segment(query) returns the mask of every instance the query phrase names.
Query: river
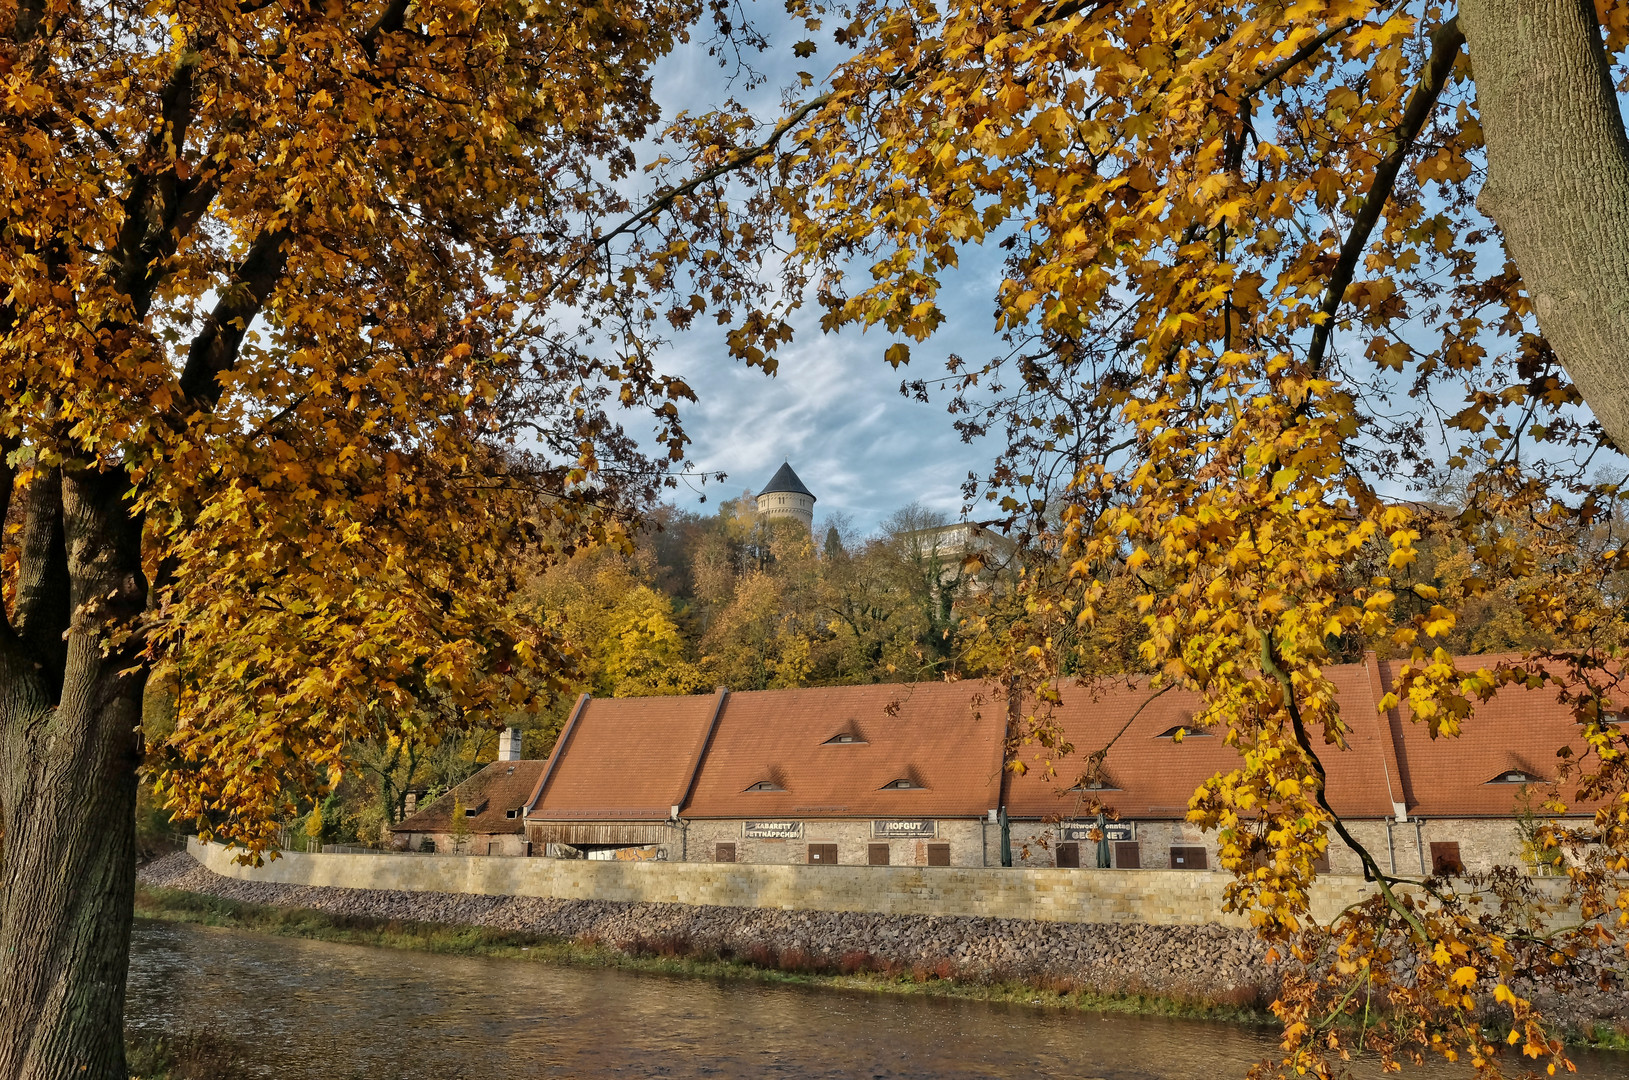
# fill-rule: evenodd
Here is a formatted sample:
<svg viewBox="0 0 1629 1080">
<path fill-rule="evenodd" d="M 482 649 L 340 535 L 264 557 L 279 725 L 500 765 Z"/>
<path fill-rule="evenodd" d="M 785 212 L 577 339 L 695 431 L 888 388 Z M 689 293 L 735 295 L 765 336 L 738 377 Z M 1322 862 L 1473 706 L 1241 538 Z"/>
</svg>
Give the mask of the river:
<svg viewBox="0 0 1629 1080">
<path fill-rule="evenodd" d="M 1107 1080 L 1232 1080 L 1275 1049 L 1270 1032 L 1195 1021 L 1093 1014 L 1009 1005 L 563 968 L 517 960 L 454 957 L 275 937 L 139 919 L 132 948 L 128 1019 L 133 1031 L 180 1033 L 204 1029 L 254 1045 L 265 1075 L 288 1080 L 569 1080 L 871 1078 L 875 1080 L 962 1080 L 966 1078 L 1079 1077 Z M 1629 1072 L 1629 1056 L 1578 1053 L 1579 1080 L 1606 1080 Z M 1436 1068 L 1432 1080 L 1471 1075 L 1469 1070 Z"/>
</svg>

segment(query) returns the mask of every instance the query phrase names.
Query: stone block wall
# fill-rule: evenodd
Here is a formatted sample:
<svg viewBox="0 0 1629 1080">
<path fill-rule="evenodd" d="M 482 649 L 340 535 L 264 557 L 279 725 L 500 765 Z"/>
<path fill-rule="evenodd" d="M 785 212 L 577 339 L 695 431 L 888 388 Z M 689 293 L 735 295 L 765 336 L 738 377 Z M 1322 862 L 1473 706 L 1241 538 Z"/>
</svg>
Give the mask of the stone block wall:
<svg viewBox="0 0 1629 1080">
<path fill-rule="evenodd" d="M 908 915 L 974 916 L 1059 922 L 1248 926 L 1247 918 L 1221 910 L 1227 875 L 1214 871 L 890 866 L 691 862 L 593 862 L 586 860 L 516 859 L 439 855 L 284 855 L 257 868 L 239 864 L 227 848 L 193 842 L 189 851 L 207 868 L 226 877 L 292 885 L 568 899 Z M 1321 922 L 1369 894 L 1369 886 L 1358 876 L 1328 875 L 1314 885 L 1313 914 Z"/>
<path fill-rule="evenodd" d="M 737 864 L 799 865 L 808 863 L 808 847 L 812 844 L 836 844 L 839 865 L 868 866 L 870 844 L 889 844 L 889 866 L 927 866 L 929 843 L 949 843 L 951 866 L 986 866 L 985 826 L 980 821 L 937 819 L 935 837 L 882 839 L 874 836 L 870 820 L 803 820 L 803 837 L 796 839 L 755 839 L 744 836 L 741 820 L 691 820 L 685 824 L 682 836 L 670 857 L 680 862 L 715 862 L 718 844 L 733 844 Z"/>
</svg>

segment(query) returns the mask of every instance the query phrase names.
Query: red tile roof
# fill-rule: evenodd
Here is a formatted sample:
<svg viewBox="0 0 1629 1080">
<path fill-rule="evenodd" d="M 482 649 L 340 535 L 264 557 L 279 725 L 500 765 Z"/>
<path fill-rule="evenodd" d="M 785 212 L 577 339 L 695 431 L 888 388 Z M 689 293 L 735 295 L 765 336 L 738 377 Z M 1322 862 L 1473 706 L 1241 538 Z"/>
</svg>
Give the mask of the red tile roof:
<svg viewBox="0 0 1629 1080">
<path fill-rule="evenodd" d="M 717 695 L 586 701 L 561 737 L 529 816 L 535 821 L 662 821 L 676 804 L 687 818 L 977 817 L 1000 804 L 1000 758 L 1006 706 L 981 682 L 832 687 L 729 693 L 719 711 Z M 1343 815 L 1361 818 L 1389 817 L 1401 802 L 1410 813 L 1436 817 L 1510 814 L 1516 785 L 1487 782 L 1512 768 L 1547 779 L 1554 775 L 1556 749 L 1574 736 L 1570 716 L 1549 691 L 1506 690 L 1479 708 L 1458 741 L 1431 741 L 1425 728 L 1409 722 L 1406 706 L 1382 717 L 1376 708 L 1398 665 L 1373 660 L 1326 669 L 1352 731 L 1347 751 L 1319 745 L 1333 805 Z M 1105 745 L 1136 714 L 1109 752 L 1104 766 L 1114 789 L 1101 797 L 1128 819 L 1180 819 L 1195 788 L 1207 777 L 1236 767 L 1238 757 L 1219 737 L 1191 730 L 1179 745 L 1164 733 L 1191 722 L 1198 704 L 1194 695 L 1175 689 L 1150 700 L 1146 679 L 1129 679 L 1107 687 L 1067 686 L 1057 716 L 1074 753 L 1057 761 L 1051 776 L 1033 746 L 1021 751 L 1030 773 L 1008 779 L 1007 806 L 1014 817 L 1067 816 L 1083 799 L 1070 789 L 1091 752 Z M 1459 665 L 1467 669 L 1498 658 L 1467 657 Z M 904 791 L 887 786 L 903 778 L 914 786 Z"/>
<path fill-rule="evenodd" d="M 1571 710 L 1558 703 L 1554 686 L 1535 690 L 1518 687 L 1504 687 L 1489 701 L 1478 704 L 1459 737 L 1431 739 L 1428 725 L 1414 722 L 1405 696 L 1389 718 L 1400 752 L 1403 779 L 1412 812 L 1424 817 L 1511 816 L 1521 784 L 1489 782 L 1514 769 L 1548 783 L 1557 776 L 1557 749 L 1570 744 L 1576 749 L 1583 746 Z M 1511 654 L 1460 658 L 1456 665 L 1464 671 L 1520 658 Z M 1382 660 L 1380 666 L 1389 686 L 1402 662 Z M 1545 801 L 1539 783 L 1531 794 L 1535 810 Z"/>
<path fill-rule="evenodd" d="M 716 708 L 717 695 L 585 700 L 565 727 L 540 781 L 540 788 L 528 801 L 528 816 L 535 820 L 667 820 L 672 806 L 682 803 Z"/>
<path fill-rule="evenodd" d="M 390 831 L 400 833 L 445 832 L 450 828 L 452 811 L 456 801 L 463 801 L 469 831 L 474 834 L 492 835 L 524 832 L 524 818 L 519 812 L 511 819 L 507 813 L 523 808 L 546 763 L 539 760 L 493 762 L 424 808 L 408 816 Z"/>
<path fill-rule="evenodd" d="M 730 693 L 685 816 L 705 818 L 935 817 L 980 816 L 998 805 L 1001 740 L 1005 725 L 1005 705 L 990 699 L 981 683 L 925 683 L 834 687 Z M 752 791 L 748 788 L 766 781 L 784 790 Z M 917 786 L 903 790 L 886 787 L 902 778 Z M 832 742 L 843 734 L 857 737 L 853 742 Z"/>
<path fill-rule="evenodd" d="M 1051 776 L 1045 754 L 1031 745 L 1018 755 L 1030 771 L 1009 781 L 1008 808 L 1013 817 L 1066 817 L 1092 793 L 1127 819 L 1169 819 L 1182 817 L 1197 786 L 1212 775 L 1238 767 L 1238 755 L 1221 737 L 1190 726 L 1200 703 L 1195 695 L 1177 688 L 1155 696 L 1144 677 L 1096 688 L 1065 686 L 1055 716 L 1074 751 L 1051 765 Z M 1388 757 L 1384 723 L 1377 713 L 1364 665 L 1350 665 L 1325 670 L 1340 694 L 1343 716 L 1353 729 L 1348 751 L 1316 745 L 1328 773 L 1330 802 L 1343 816 L 1378 817 L 1393 813 L 1391 793 L 1401 791 L 1395 764 Z M 1103 767 L 1114 790 L 1086 793 L 1071 790 L 1087 766 L 1087 756 L 1111 742 Z M 1180 744 L 1167 734 L 1172 728 L 1189 725 Z"/>
</svg>

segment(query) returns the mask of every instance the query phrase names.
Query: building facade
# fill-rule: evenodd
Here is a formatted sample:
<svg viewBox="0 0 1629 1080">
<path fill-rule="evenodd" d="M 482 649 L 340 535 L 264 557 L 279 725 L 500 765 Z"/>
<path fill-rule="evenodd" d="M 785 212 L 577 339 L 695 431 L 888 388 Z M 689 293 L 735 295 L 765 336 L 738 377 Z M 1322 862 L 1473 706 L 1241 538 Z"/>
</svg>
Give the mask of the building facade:
<svg viewBox="0 0 1629 1080">
<path fill-rule="evenodd" d="M 1021 748 L 1022 772 L 1008 767 L 1009 704 L 980 682 L 851 686 L 638 699 L 580 699 L 523 807 L 525 832 L 532 854 L 558 857 L 851 865 L 1048 866 L 1096 867 L 1096 805 L 1106 807 L 1110 865 L 1123 868 L 1218 871 L 1216 839 L 1186 821 L 1188 799 L 1203 780 L 1237 766 L 1237 754 L 1219 737 L 1192 725 L 1200 701 L 1183 691 L 1154 692 L 1145 679 L 1126 677 L 1109 684 L 1061 687 L 1050 718 L 1074 753 L 1054 758 Z M 1322 751 L 1331 803 L 1378 862 L 1403 875 L 1522 864 L 1525 802 L 1542 804 L 1541 787 L 1555 776 L 1555 753 L 1574 730 L 1570 714 L 1547 693 L 1511 687 L 1481 706 L 1458 740 L 1433 740 L 1402 706 L 1378 710 L 1396 666 L 1370 656 L 1362 663 L 1326 669 L 1351 729 L 1348 748 Z M 1325 868 L 1336 874 L 1362 872 L 1357 855 L 1332 836 Z M 1101 766 L 1083 775 L 1088 754 L 1108 746 Z"/>
<path fill-rule="evenodd" d="M 757 511 L 761 517 L 796 520 L 811 532 L 813 525 L 813 512 L 816 496 L 804 485 L 788 462 L 784 462 L 764 488 L 756 497 Z"/>
</svg>

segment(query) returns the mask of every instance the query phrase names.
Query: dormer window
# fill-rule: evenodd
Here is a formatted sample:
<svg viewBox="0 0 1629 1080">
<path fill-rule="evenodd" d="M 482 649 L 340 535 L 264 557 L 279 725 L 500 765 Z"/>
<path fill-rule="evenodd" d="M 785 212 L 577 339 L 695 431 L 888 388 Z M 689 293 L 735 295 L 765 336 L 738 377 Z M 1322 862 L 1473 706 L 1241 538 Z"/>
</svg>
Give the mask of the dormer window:
<svg viewBox="0 0 1629 1080">
<path fill-rule="evenodd" d="M 1540 782 L 1538 778 L 1520 769 L 1511 769 L 1501 773 L 1486 783 L 1493 784 L 1524 784 Z"/>
<path fill-rule="evenodd" d="M 1079 781 L 1068 790 L 1075 792 L 1116 791 L 1122 790 L 1106 779 L 1098 778 L 1096 779 Z"/>
<path fill-rule="evenodd" d="M 751 785 L 745 790 L 749 792 L 782 792 L 787 789 L 771 780 L 762 780 Z"/>
<path fill-rule="evenodd" d="M 1208 731 L 1194 729 L 1186 725 L 1178 725 L 1167 729 L 1159 734 L 1155 738 L 1178 740 L 1188 738 L 1211 737 Z"/>
<path fill-rule="evenodd" d="M 922 789 L 926 786 L 918 783 L 907 777 L 902 777 L 884 785 L 881 790 L 911 790 Z"/>
<path fill-rule="evenodd" d="M 825 745 L 848 745 L 855 744 L 864 745 L 866 741 L 856 734 L 849 731 L 845 731 L 837 734 L 826 740 Z"/>
</svg>

